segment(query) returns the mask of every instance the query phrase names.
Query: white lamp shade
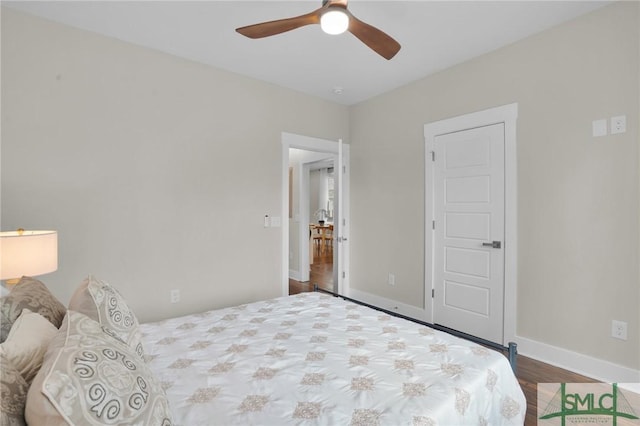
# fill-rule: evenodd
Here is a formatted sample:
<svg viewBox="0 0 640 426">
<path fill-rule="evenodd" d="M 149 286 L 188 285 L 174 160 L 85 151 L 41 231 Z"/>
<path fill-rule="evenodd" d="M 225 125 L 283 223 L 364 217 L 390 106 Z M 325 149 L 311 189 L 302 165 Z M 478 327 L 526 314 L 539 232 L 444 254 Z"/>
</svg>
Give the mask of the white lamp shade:
<svg viewBox="0 0 640 426">
<path fill-rule="evenodd" d="M 14 231 L 10 232 L 0 232 L 0 280 L 16 279 L 25 276 L 36 276 L 52 272 L 57 270 L 57 261 L 58 257 L 57 242 L 57 231 Z"/>
<path fill-rule="evenodd" d="M 340 34 L 344 32 L 348 29 L 349 25 L 349 17 L 343 10 L 337 9 L 330 9 L 322 14 L 320 23 L 323 31 L 328 34 L 335 35 Z"/>
</svg>

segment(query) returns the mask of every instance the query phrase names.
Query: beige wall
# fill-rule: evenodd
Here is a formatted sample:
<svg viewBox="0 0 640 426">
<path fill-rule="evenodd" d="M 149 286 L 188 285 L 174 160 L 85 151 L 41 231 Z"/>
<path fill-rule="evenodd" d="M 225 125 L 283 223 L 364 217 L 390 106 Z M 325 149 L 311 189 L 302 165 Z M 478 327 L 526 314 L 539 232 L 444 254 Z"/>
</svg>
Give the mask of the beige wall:
<svg viewBox="0 0 640 426">
<path fill-rule="evenodd" d="M 640 368 L 639 329 L 640 283 L 638 267 L 639 224 L 638 129 L 639 106 L 638 3 L 617 3 L 561 26 L 424 79 L 354 107 L 351 114 L 352 202 L 352 288 L 421 307 L 424 278 L 424 153 L 423 124 L 513 102 L 520 104 L 517 125 L 518 173 L 518 335 L 636 369 Z M 627 133 L 599 138 L 591 138 L 591 120 L 623 114 L 627 115 Z M 628 322 L 630 339 L 626 342 L 610 338 L 612 318 Z M 388 271 L 396 274 L 396 287 L 386 285 Z"/>
<path fill-rule="evenodd" d="M 2 229 L 27 228 L 51 228 L 59 230 L 59 270 L 42 278 L 65 304 L 76 286 L 89 272 L 119 287 L 142 321 L 281 295 L 280 228 L 263 228 L 263 215 L 280 216 L 281 131 L 336 140 L 348 134 L 348 111 L 345 107 L 181 59 L 35 18 L 3 7 L 2 16 Z M 181 289 L 182 303 L 169 304 L 170 289 Z"/>
</svg>

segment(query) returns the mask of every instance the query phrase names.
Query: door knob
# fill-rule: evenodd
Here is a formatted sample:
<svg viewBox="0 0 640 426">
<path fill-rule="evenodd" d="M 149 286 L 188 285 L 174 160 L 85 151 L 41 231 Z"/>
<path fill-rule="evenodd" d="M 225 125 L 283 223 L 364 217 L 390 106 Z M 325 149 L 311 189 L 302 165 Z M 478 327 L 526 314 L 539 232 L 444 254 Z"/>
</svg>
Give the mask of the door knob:
<svg viewBox="0 0 640 426">
<path fill-rule="evenodd" d="M 497 248 L 497 249 L 501 248 L 501 242 L 499 241 L 495 241 L 491 242 L 488 242 L 482 243 L 482 246 L 487 247 Z"/>
</svg>

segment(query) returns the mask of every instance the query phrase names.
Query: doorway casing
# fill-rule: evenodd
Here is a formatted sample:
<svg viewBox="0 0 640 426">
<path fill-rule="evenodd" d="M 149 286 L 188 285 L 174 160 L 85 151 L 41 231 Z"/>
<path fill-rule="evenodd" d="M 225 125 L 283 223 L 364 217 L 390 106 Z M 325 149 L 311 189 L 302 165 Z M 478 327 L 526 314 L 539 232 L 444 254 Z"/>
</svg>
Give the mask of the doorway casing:
<svg viewBox="0 0 640 426">
<path fill-rule="evenodd" d="M 424 304 L 426 321 L 434 323 L 432 290 L 434 286 L 433 264 L 434 260 L 433 235 L 432 224 L 434 220 L 433 191 L 433 164 L 431 157 L 436 136 L 504 122 L 505 142 L 505 184 L 504 199 L 505 203 L 504 268 L 504 300 L 503 345 L 516 339 L 517 303 L 517 167 L 516 142 L 516 123 L 518 112 L 518 104 L 514 103 L 473 113 L 429 123 L 424 126 L 425 148 L 425 290 L 425 299 Z"/>
</svg>

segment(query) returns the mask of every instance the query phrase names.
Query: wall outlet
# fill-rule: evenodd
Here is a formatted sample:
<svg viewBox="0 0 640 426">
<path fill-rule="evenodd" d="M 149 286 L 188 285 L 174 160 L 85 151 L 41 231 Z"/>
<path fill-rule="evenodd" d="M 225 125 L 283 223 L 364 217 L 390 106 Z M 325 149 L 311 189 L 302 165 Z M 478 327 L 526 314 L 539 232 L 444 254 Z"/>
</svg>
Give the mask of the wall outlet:
<svg viewBox="0 0 640 426">
<path fill-rule="evenodd" d="M 624 116 L 620 116 L 612 117 L 610 121 L 611 134 L 616 134 L 625 133 L 626 131 L 626 116 L 622 115 Z"/>
<path fill-rule="evenodd" d="M 395 286 L 395 275 L 391 273 L 389 273 L 388 276 L 388 285 L 393 286 Z"/>
<path fill-rule="evenodd" d="M 622 321 L 614 320 L 612 320 L 612 325 L 611 336 L 618 339 L 627 341 L 627 323 Z"/>
<path fill-rule="evenodd" d="M 170 299 L 171 303 L 176 303 L 180 302 L 180 291 L 179 289 L 175 289 L 170 291 Z"/>
</svg>

